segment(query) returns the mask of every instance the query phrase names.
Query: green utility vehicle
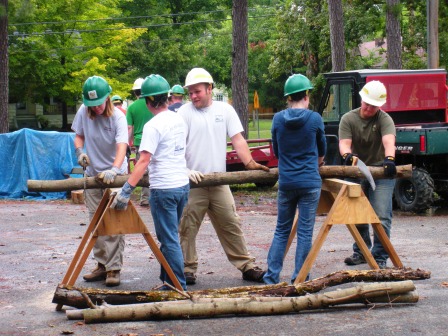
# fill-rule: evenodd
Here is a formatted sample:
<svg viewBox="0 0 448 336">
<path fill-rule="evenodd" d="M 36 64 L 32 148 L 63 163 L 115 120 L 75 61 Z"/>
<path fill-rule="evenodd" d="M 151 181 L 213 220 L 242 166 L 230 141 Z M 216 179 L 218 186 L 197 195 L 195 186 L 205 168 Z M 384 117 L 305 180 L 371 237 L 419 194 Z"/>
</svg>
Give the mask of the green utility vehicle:
<svg viewBox="0 0 448 336">
<path fill-rule="evenodd" d="M 381 107 L 393 118 L 397 129 L 396 148 L 396 163 L 400 165 L 413 164 L 413 176 L 409 179 L 398 179 L 396 185 L 394 193 L 395 202 L 400 209 L 407 211 L 419 212 L 427 209 L 432 205 L 434 192 L 448 200 L 448 120 L 446 70 L 442 69 L 414 70 L 379 70 L 371 69 L 329 73 L 325 74 L 326 84 L 318 109 L 324 120 L 328 146 L 326 158 L 327 164 L 338 165 L 342 163 L 338 148 L 338 134 L 339 120 L 343 114 L 360 106 L 361 102 L 359 92 L 366 83 L 373 80 L 380 80 L 387 88 L 387 103 Z"/>
</svg>

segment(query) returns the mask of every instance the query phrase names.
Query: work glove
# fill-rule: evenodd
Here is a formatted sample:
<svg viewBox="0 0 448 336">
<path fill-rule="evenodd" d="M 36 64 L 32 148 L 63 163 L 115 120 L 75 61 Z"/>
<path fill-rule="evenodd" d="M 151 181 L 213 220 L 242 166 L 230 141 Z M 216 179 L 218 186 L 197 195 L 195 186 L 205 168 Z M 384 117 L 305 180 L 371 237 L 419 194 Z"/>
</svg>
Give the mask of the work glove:
<svg viewBox="0 0 448 336">
<path fill-rule="evenodd" d="M 77 157 L 78 164 L 85 169 L 86 167 L 90 165 L 90 161 L 86 153 L 83 153 L 83 152 L 82 148 L 78 147 L 80 148 L 76 148 L 75 152 Z"/>
<path fill-rule="evenodd" d="M 271 170 L 267 167 L 263 165 L 259 164 L 252 159 L 245 165 L 245 168 L 248 170 L 262 170 L 268 172 Z"/>
<path fill-rule="evenodd" d="M 110 169 L 99 173 L 98 178 L 102 180 L 104 183 L 109 184 L 113 183 L 115 179 L 115 178 L 120 172 L 119 168 L 118 168 L 114 166 Z"/>
<path fill-rule="evenodd" d="M 201 179 L 205 177 L 204 176 L 201 172 L 194 170 L 188 170 L 188 176 L 190 180 L 191 181 L 197 184 L 203 180 Z"/>
<path fill-rule="evenodd" d="M 116 195 L 110 206 L 112 208 L 118 210 L 126 210 L 132 193 L 135 188 L 135 187 L 131 186 L 127 181 L 120 190 L 116 191 Z"/>
<path fill-rule="evenodd" d="M 344 161 L 344 165 L 349 166 L 353 165 L 353 161 L 354 157 L 358 157 L 357 156 L 356 154 L 348 153 L 344 153 L 342 157 Z"/>
<path fill-rule="evenodd" d="M 397 173 L 395 162 L 395 158 L 392 156 L 387 156 L 384 160 L 383 164 L 384 172 L 385 177 L 392 178 L 393 176 L 394 178 Z"/>
</svg>

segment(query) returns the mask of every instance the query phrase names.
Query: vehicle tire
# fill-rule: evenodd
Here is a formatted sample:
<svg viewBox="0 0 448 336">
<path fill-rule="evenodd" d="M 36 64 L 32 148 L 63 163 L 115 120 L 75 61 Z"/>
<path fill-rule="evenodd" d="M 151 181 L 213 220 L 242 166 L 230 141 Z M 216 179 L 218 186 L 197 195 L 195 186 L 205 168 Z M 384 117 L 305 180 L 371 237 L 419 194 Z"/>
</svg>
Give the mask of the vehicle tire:
<svg viewBox="0 0 448 336">
<path fill-rule="evenodd" d="M 278 181 L 274 181 L 272 182 L 256 182 L 255 184 L 257 188 L 266 188 L 266 189 L 274 187 L 277 182 Z"/>
<path fill-rule="evenodd" d="M 412 178 L 407 178 L 397 179 L 394 191 L 394 195 L 395 201 L 399 209 L 403 211 L 416 212 L 422 212 L 430 208 L 433 203 L 434 182 L 426 170 L 419 168 L 415 168 L 413 171 Z"/>
</svg>

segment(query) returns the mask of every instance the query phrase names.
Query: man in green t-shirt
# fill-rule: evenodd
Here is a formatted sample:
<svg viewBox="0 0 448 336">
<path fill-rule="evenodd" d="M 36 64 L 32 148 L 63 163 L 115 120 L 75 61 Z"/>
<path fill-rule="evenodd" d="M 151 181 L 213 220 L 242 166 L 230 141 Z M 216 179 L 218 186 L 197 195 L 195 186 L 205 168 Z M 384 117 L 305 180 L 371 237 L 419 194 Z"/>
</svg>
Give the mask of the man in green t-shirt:
<svg viewBox="0 0 448 336">
<path fill-rule="evenodd" d="M 143 129 L 144 125 L 154 116 L 149 110 L 144 99 L 140 99 L 141 91 L 141 86 L 144 80 L 143 78 L 139 78 L 135 80 L 132 90 L 137 100 L 128 107 L 126 116 L 128 127 L 129 143 L 134 145 L 136 149 L 136 160 L 138 160 L 140 156 L 139 152 L 139 148 L 142 137 Z M 142 190 L 141 196 L 140 205 L 145 206 L 149 206 L 149 188 L 145 187 Z"/>
<path fill-rule="evenodd" d="M 353 165 L 353 157 L 358 157 L 367 165 L 384 167 L 384 178 L 375 180 L 376 187 L 374 191 L 366 179 L 351 180 L 361 185 L 366 196 L 369 200 L 386 233 L 390 238 L 390 233 L 392 221 L 392 199 L 395 183 L 396 168 L 395 163 L 395 146 L 396 130 L 392 118 L 379 108 L 386 103 L 387 95 L 385 85 L 378 81 L 371 81 L 366 84 L 359 93 L 362 99 L 361 107 L 346 113 L 341 119 L 339 127 L 339 150 L 344 160 L 344 165 Z M 388 254 L 375 233 L 373 245 L 370 236 L 368 224 L 361 224 L 356 227 L 380 268 L 386 268 Z M 365 258 L 355 242 L 353 248 L 354 252 L 352 256 L 346 258 L 344 262 L 348 265 L 356 265 L 366 263 Z"/>
</svg>

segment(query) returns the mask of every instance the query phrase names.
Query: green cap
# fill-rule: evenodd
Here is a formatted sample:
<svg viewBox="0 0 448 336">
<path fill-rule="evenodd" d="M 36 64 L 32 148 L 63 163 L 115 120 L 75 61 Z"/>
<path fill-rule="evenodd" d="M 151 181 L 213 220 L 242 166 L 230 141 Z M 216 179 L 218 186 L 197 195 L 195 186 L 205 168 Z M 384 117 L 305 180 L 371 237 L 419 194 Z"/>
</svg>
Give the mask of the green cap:
<svg viewBox="0 0 448 336">
<path fill-rule="evenodd" d="M 105 79 L 99 76 L 92 76 L 87 79 L 83 85 L 83 101 L 84 105 L 89 107 L 102 105 L 109 95 L 111 93 L 112 89 Z"/>
<path fill-rule="evenodd" d="M 122 103 L 123 102 L 122 98 L 118 95 L 114 95 L 111 99 L 112 102 L 119 101 Z"/>
<path fill-rule="evenodd" d="M 299 92 L 307 90 L 314 88 L 313 87 L 309 79 L 306 77 L 300 74 L 294 74 L 289 77 L 285 83 L 284 90 L 284 96 L 286 96 Z"/>
<path fill-rule="evenodd" d="M 141 89 L 141 97 L 146 97 L 159 95 L 170 92 L 170 86 L 166 79 L 161 76 L 157 74 L 152 74 L 149 76 L 147 76 L 142 84 Z"/>
<path fill-rule="evenodd" d="M 184 95 L 185 93 L 184 89 L 181 85 L 178 84 L 174 85 L 171 89 L 171 93 L 174 95 Z"/>
</svg>

